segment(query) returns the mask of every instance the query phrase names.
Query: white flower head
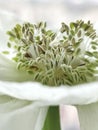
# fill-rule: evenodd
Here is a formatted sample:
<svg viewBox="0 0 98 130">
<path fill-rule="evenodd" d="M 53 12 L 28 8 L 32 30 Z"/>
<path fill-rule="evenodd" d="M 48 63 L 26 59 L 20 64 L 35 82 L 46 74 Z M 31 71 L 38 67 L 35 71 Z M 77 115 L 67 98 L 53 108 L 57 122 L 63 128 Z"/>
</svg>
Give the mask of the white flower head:
<svg viewBox="0 0 98 130">
<path fill-rule="evenodd" d="M 95 81 L 96 77 L 96 69 L 98 65 L 98 54 L 97 50 L 98 42 L 95 30 L 90 22 L 85 23 L 81 21 L 72 22 L 69 26 L 63 23 L 59 33 L 59 38 L 57 33 L 53 31 L 46 28 L 46 23 L 41 22 L 38 24 L 25 23 L 22 25 L 17 24 L 12 30 L 7 32 L 10 35 L 8 45 L 9 49 L 12 49 L 11 54 L 14 53 L 13 57 L 9 59 L 0 53 L 0 94 L 1 98 L 4 102 L 3 107 L 0 107 L 0 112 L 6 112 L 5 116 L 0 115 L 3 117 L 0 121 L 2 125 L 0 125 L 0 129 L 7 130 L 11 122 L 13 122 L 13 126 L 10 126 L 10 130 L 14 130 L 21 129 L 27 130 L 28 128 L 31 130 L 41 130 L 43 126 L 48 108 L 50 106 L 57 106 L 61 104 L 78 104 L 80 105 L 95 102 L 98 100 L 97 91 L 97 86 L 96 82 L 84 84 L 86 82 Z M 20 125 L 16 127 L 17 122 L 14 122 L 14 117 L 19 125 L 19 120 L 23 120 L 24 126 L 20 124 Z M 85 44 L 84 37 L 89 39 Z M 86 43 L 89 44 L 83 50 L 82 46 L 86 46 Z M 9 52 L 4 50 L 3 53 L 9 53 L 10 56 L 10 50 Z M 27 119 L 30 120 L 30 127 L 27 122 Z M 28 115 L 26 120 L 25 115 Z M 68 87 L 72 85 L 74 87 Z M 55 44 L 57 40 L 57 45 Z"/>
</svg>

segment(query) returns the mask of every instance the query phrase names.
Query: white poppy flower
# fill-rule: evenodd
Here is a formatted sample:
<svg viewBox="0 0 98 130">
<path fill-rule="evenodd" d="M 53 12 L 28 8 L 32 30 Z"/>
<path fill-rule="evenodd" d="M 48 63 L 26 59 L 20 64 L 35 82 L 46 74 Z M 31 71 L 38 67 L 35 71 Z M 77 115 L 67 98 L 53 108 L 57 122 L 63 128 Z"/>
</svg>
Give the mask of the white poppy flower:
<svg viewBox="0 0 98 130">
<path fill-rule="evenodd" d="M 85 83 L 80 84 L 69 87 L 69 85 L 65 85 L 61 85 L 61 82 L 54 82 L 53 84 L 48 80 L 49 85 L 45 85 L 36 82 L 32 82 L 32 79 L 39 75 L 35 75 L 35 77 L 31 77 L 33 75 L 28 73 L 30 71 L 25 71 L 26 67 L 22 66 L 23 67 L 21 70 L 21 65 L 25 65 L 21 62 L 22 63 L 17 66 L 17 62 L 14 61 L 0 53 L 0 130 L 42 130 L 44 125 L 48 110 L 49 106 L 60 106 L 58 105 L 65 104 L 76 105 L 79 111 L 80 119 L 81 130 L 93 130 L 93 123 L 94 125 L 94 130 L 98 130 L 98 127 L 96 123 L 98 117 L 92 113 L 89 113 L 94 111 L 95 110 L 97 114 L 97 110 L 96 106 L 98 106 L 97 102 L 98 100 L 98 95 L 97 82 Z M 30 52 L 30 56 L 39 61 L 39 58 L 35 58 L 40 55 L 37 46 L 33 46 L 33 54 L 31 51 L 32 46 L 27 50 L 29 50 L 28 55 Z M 70 68 L 72 64 L 75 68 L 75 66 L 80 65 L 81 62 L 77 63 L 77 58 L 71 63 Z M 61 87 L 49 87 L 54 85 L 54 83 L 58 83 Z M 50 128 L 52 128 L 51 130 L 57 130 L 56 127 L 57 124 L 54 124 L 55 128 L 54 129 L 52 127 L 53 123 L 52 123 Z M 62 63 L 64 59 L 60 59 L 59 64 L 61 64 Z M 61 51 L 62 56 L 62 58 L 64 53 L 63 48 Z M 87 52 L 87 59 L 91 53 Z M 55 65 L 55 59 L 51 62 Z M 84 123 L 84 119 L 85 120 L 85 122 L 87 117 L 87 121 L 85 125 Z M 60 78 L 59 75 L 56 75 L 56 78 Z M 42 52 L 45 50 L 41 48 L 40 48 Z M 47 52 L 47 56 L 51 54 Z M 54 116 L 55 112 L 52 117 L 54 120 Z M 57 56 L 56 58 L 59 58 L 59 54 Z M 77 79 L 73 81 L 76 83 Z M 13 59 L 16 60 L 17 56 Z M 67 84 L 71 83 L 66 81 Z M 76 54 L 79 53 L 77 50 Z M 84 118 L 84 114 L 86 117 L 86 118 Z M 65 24 L 64 27 L 66 27 Z M 63 31 L 65 30 L 60 30 Z M 87 104 L 92 104 L 90 105 Z M 31 69 L 30 72 L 31 73 Z"/>
</svg>

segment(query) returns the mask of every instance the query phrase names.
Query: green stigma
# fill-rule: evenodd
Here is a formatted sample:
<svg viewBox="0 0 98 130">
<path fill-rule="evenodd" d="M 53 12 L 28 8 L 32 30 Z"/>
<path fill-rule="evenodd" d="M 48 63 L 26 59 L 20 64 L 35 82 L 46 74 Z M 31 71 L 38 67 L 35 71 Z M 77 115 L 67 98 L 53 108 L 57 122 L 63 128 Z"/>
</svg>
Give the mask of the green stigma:
<svg viewBox="0 0 98 130">
<path fill-rule="evenodd" d="M 77 84 L 87 82 L 94 80 L 96 72 L 96 69 L 98 65 L 98 39 L 96 34 L 96 30 L 94 29 L 92 24 L 91 24 L 89 20 L 86 24 L 83 20 L 79 20 L 75 22 L 71 22 L 68 26 L 64 23 L 62 23 L 61 28 L 56 32 L 52 30 L 47 28 L 47 26 L 45 22 L 41 22 L 37 24 L 25 23 L 22 25 L 17 24 L 12 30 L 7 32 L 9 36 L 8 47 L 12 49 L 13 47 L 13 53 L 16 55 L 12 58 L 17 64 L 17 69 L 21 70 L 26 71 L 31 75 L 32 75 L 32 81 L 36 81 L 46 85 L 53 86 L 68 85 L 72 85 L 70 86 Z"/>
</svg>

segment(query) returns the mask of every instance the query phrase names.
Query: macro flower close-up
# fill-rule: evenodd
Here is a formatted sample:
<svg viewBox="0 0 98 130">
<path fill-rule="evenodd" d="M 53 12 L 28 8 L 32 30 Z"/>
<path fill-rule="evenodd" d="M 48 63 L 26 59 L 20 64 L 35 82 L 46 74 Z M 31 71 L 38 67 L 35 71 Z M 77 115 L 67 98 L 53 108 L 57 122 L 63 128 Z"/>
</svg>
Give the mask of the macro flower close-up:
<svg viewBox="0 0 98 130">
<path fill-rule="evenodd" d="M 60 111 L 59 109 L 60 105 L 73 105 L 77 107 L 79 117 L 80 125 L 81 130 L 93 130 L 94 125 L 94 130 L 98 130 L 97 120 L 98 118 L 98 114 L 97 110 L 98 106 L 97 100 L 98 101 L 97 77 L 98 73 L 98 37 L 95 29 L 90 21 L 86 22 L 82 20 L 78 20 L 67 24 L 63 21 L 59 29 L 55 30 L 49 28 L 46 22 L 40 22 L 36 24 L 27 22 L 28 23 L 19 24 L 17 23 L 14 27 L 9 30 L 6 30 L 8 39 L 6 43 L 0 43 L 0 45 L 5 44 L 6 48 L 1 49 L 0 54 L 0 130 L 62 130 L 60 122 Z"/>
</svg>

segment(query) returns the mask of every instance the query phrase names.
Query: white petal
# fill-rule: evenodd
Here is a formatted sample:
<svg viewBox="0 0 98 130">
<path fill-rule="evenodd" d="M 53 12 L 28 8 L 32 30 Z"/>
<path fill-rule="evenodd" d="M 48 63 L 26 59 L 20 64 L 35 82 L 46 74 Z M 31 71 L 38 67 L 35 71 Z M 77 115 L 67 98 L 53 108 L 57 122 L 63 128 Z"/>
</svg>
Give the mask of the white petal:
<svg viewBox="0 0 98 130">
<path fill-rule="evenodd" d="M 40 103 L 38 102 L 34 102 L 22 100 L 20 100 L 6 96 L 4 95 L 5 96 L 0 96 L 0 130 L 29 130 L 27 129 L 32 130 L 41 130 L 43 126 L 47 111 L 48 108 L 46 107 L 40 107 Z"/>
<path fill-rule="evenodd" d="M 79 118 L 80 126 L 81 130 L 98 130 L 98 102 L 90 104 L 87 105 L 79 106 L 77 106 L 77 107 Z"/>
<path fill-rule="evenodd" d="M 72 104 L 76 105 L 78 104 L 80 105 L 92 103 L 98 101 L 98 85 L 97 87 L 98 82 L 90 83 L 79 85 L 72 87 L 65 86 L 59 87 L 50 87 L 44 86 L 38 83 L 30 82 L 19 83 L 9 82 L 2 82 L 1 80 L 0 85 L 0 93 L 2 94 L 9 95 L 16 98 L 24 100 L 37 101 L 41 103 L 40 105 L 43 106 L 51 105 L 68 104 Z"/>
<path fill-rule="evenodd" d="M 0 54 L 0 80 L 11 81 L 19 81 L 17 82 L 22 81 L 26 81 L 30 80 L 28 81 L 32 80 L 32 76 L 25 72 L 17 70 L 16 68 L 16 64 L 12 61 L 4 56 L 5 55 Z"/>
</svg>

